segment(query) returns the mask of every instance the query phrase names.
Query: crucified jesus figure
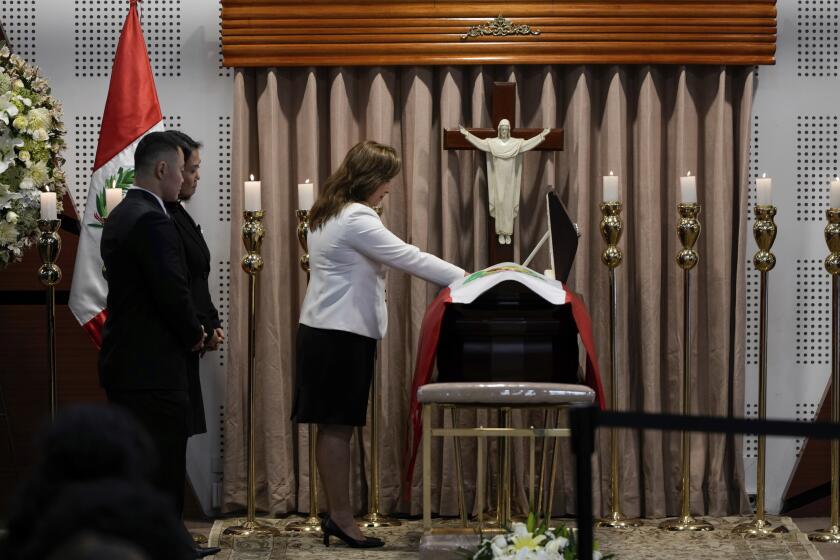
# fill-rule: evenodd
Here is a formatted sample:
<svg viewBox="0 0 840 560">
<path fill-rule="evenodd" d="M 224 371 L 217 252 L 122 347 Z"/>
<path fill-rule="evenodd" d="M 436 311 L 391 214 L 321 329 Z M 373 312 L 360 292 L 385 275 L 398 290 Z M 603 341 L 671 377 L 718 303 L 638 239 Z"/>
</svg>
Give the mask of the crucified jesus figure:
<svg viewBox="0 0 840 560">
<path fill-rule="evenodd" d="M 470 143 L 478 149 L 488 153 L 487 160 L 489 211 L 495 222 L 496 233 L 500 244 L 510 244 L 514 220 L 518 213 L 521 185 L 522 153 L 531 150 L 540 144 L 551 131 L 548 127 L 535 136 L 529 139 L 514 138 L 510 136 L 510 122 L 503 118 L 498 125 L 498 136 L 494 138 L 482 139 L 472 134 L 462 126 L 458 126 L 460 131 Z"/>
</svg>

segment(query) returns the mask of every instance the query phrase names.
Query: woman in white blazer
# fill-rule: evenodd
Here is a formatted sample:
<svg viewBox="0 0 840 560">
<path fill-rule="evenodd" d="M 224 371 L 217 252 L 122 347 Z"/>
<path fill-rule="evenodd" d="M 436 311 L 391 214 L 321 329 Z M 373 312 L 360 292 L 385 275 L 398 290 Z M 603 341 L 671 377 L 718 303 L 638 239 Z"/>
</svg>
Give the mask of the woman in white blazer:
<svg viewBox="0 0 840 560">
<path fill-rule="evenodd" d="M 350 441 L 354 427 L 365 425 L 369 391 L 374 370 L 376 345 L 386 332 L 385 273 L 387 267 L 393 267 L 441 286 L 447 285 L 465 275 L 465 271 L 402 241 L 384 226 L 374 209 L 390 191 L 390 182 L 400 171 L 400 161 L 393 148 L 371 141 L 358 143 L 350 150 L 338 170 L 328 178 L 310 212 L 308 243 L 311 270 L 309 282 L 300 317 L 297 340 L 297 367 L 292 419 L 300 423 L 317 423 L 319 427 L 316 451 L 318 470 L 323 482 L 329 515 L 323 523 L 324 544 L 328 546 L 331 534 L 353 547 L 376 547 L 384 544 L 381 539 L 363 536 L 353 519 L 349 495 Z"/>
</svg>

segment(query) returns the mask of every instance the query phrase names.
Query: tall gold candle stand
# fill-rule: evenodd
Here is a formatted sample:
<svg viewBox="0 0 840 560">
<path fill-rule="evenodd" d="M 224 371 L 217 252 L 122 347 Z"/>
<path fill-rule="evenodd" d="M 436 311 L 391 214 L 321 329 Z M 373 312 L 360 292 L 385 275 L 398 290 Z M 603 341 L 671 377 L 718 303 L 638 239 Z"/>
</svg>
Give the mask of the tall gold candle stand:
<svg viewBox="0 0 840 560">
<path fill-rule="evenodd" d="M 37 241 L 38 252 L 43 263 L 38 272 L 39 279 L 46 288 L 47 338 L 49 369 L 48 392 L 50 419 L 55 419 L 57 404 L 57 380 L 55 346 L 55 285 L 61 280 L 62 274 L 60 268 L 55 264 L 61 249 L 61 239 L 57 232 L 61 224 L 60 220 L 49 220 L 39 219 L 37 223 L 40 234 Z"/>
<path fill-rule="evenodd" d="M 371 467 L 368 503 L 368 513 L 358 522 L 358 526 L 371 528 L 400 526 L 401 522 L 381 514 L 379 510 L 380 486 L 379 441 L 380 402 L 381 382 L 375 371 L 373 380 L 371 400 L 372 404 L 371 425 Z M 373 208 L 380 217 L 383 211 L 383 206 L 377 206 Z M 453 428 L 454 426 L 454 415 L 453 417 Z"/>
<path fill-rule="evenodd" d="M 608 267 L 609 273 L 610 307 L 610 376 L 611 398 L 610 405 L 613 411 L 617 411 L 618 396 L 616 374 L 616 324 L 617 298 L 615 278 L 615 270 L 622 262 L 623 254 L 617 246 L 622 234 L 623 224 L 621 218 L 622 203 L 618 201 L 608 201 L 601 204 L 602 219 L 600 223 L 601 234 L 607 246 L 602 253 L 602 262 Z M 606 517 L 598 520 L 594 525 L 598 527 L 623 528 L 636 527 L 642 524 L 641 519 L 627 519 L 621 512 L 618 477 L 618 440 L 616 436 L 616 429 L 611 429 L 610 434 L 611 460 L 610 482 L 611 498 L 611 511 Z"/>
<path fill-rule="evenodd" d="M 400 526 L 401 522 L 383 515 L 379 510 L 380 484 L 379 443 L 380 391 L 380 377 L 374 373 L 372 388 L 371 437 L 370 447 L 371 451 L 371 467 L 368 503 L 368 513 L 358 521 L 358 526 L 371 528 Z"/>
<path fill-rule="evenodd" d="M 832 423 L 840 422 L 840 236 L 840 208 L 829 208 L 826 213 L 828 221 L 824 231 L 824 236 L 830 252 L 824 263 L 826 270 L 831 274 L 832 312 L 831 318 L 832 324 L 831 369 Z M 834 439 L 831 443 L 831 524 L 830 528 L 814 532 L 809 534 L 809 539 L 813 541 L 836 544 L 840 543 L 840 479 L 840 441 Z"/>
<path fill-rule="evenodd" d="M 254 411 L 255 391 L 254 375 L 255 367 L 256 318 L 256 299 L 257 277 L 263 266 L 263 260 L 260 254 L 261 244 L 265 233 L 262 222 L 264 211 L 245 211 L 242 229 L 242 237 L 246 252 L 241 262 L 242 269 L 249 275 L 248 328 L 248 357 L 247 380 L 248 399 L 246 444 L 247 450 L 247 517 L 244 523 L 226 528 L 222 534 L 221 541 L 229 545 L 235 537 L 272 537 L 282 533 L 275 527 L 256 521 L 255 509 L 256 493 L 255 410 Z"/>
<path fill-rule="evenodd" d="M 691 324 L 690 305 L 690 272 L 696 265 L 699 259 L 698 254 L 693 248 L 700 234 L 701 226 L 697 217 L 701 211 L 699 203 L 679 203 L 678 208 L 680 219 L 677 229 L 678 236 L 683 247 L 679 252 L 676 259 L 678 266 L 684 270 L 684 293 L 683 297 L 684 315 L 683 344 L 683 379 L 682 414 L 688 414 L 690 410 L 690 366 L 691 362 L 690 347 Z M 690 432 L 683 432 L 681 449 L 682 461 L 681 500 L 681 513 L 680 517 L 662 522 L 659 528 L 675 531 L 694 531 L 713 530 L 713 526 L 704 520 L 693 518 L 690 514 Z"/>
<path fill-rule="evenodd" d="M 308 428 L 309 458 L 309 512 L 307 518 L 301 521 L 292 521 L 285 526 L 285 531 L 319 534 L 321 530 L 321 521 L 318 516 L 317 481 L 318 473 L 316 463 L 317 424 L 309 424 Z M 301 268 L 306 273 L 308 284 L 310 272 L 309 258 L 307 241 L 309 210 L 297 210 L 296 215 L 298 222 L 297 233 L 299 242 L 304 252 L 299 261 Z"/>
<path fill-rule="evenodd" d="M 776 259 L 771 250 L 777 234 L 777 227 L 774 221 L 777 211 L 776 207 L 771 205 L 757 205 L 753 208 L 756 219 L 753 228 L 753 234 L 759 249 L 754 255 L 753 264 L 760 273 L 759 348 L 759 420 L 766 420 L 767 365 L 767 337 L 768 273 L 775 267 Z M 788 532 L 784 526 L 780 526 L 773 530 L 771 524 L 765 520 L 765 476 L 766 464 L 765 435 L 758 435 L 758 446 L 756 512 L 753 520 L 736 526 L 732 531 L 751 537 L 771 537 L 773 533 Z"/>
</svg>

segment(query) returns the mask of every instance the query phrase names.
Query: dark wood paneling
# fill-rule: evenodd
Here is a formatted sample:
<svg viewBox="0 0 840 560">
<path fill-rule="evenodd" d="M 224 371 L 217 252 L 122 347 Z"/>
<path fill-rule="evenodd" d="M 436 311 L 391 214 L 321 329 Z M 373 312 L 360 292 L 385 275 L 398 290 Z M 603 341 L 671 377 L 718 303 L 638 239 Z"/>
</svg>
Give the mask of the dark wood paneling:
<svg viewBox="0 0 840 560">
<path fill-rule="evenodd" d="M 243 67 L 288 66 L 494 64 L 717 64 L 746 65 L 774 63 L 777 26 L 775 0 L 694 0 L 532 1 L 489 0 L 485 2 L 410 0 L 313 0 L 306 2 L 286 0 L 222 0 L 222 40 L 225 65 Z M 523 36 L 460 38 L 473 26 L 486 23 L 500 14 L 517 25 L 526 24 L 542 31 L 539 36 Z"/>
</svg>

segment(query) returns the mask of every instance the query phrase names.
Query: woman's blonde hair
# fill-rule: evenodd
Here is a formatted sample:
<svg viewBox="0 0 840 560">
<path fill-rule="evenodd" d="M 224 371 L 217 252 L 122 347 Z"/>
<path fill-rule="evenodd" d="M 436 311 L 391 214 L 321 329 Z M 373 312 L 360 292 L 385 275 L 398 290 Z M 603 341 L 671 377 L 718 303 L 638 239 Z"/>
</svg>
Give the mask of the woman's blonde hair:
<svg viewBox="0 0 840 560">
<path fill-rule="evenodd" d="M 357 144 L 348 152 L 340 166 L 326 181 L 310 211 L 309 226 L 310 231 L 316 230 L 341 211 L 343 207 L 352 202 L 365 203 L 378 187 L 394 178 L 400 172 L 401 162 L 394 149 L 389 146 L 372 141 L 365 141 Z"/>
</svg>

